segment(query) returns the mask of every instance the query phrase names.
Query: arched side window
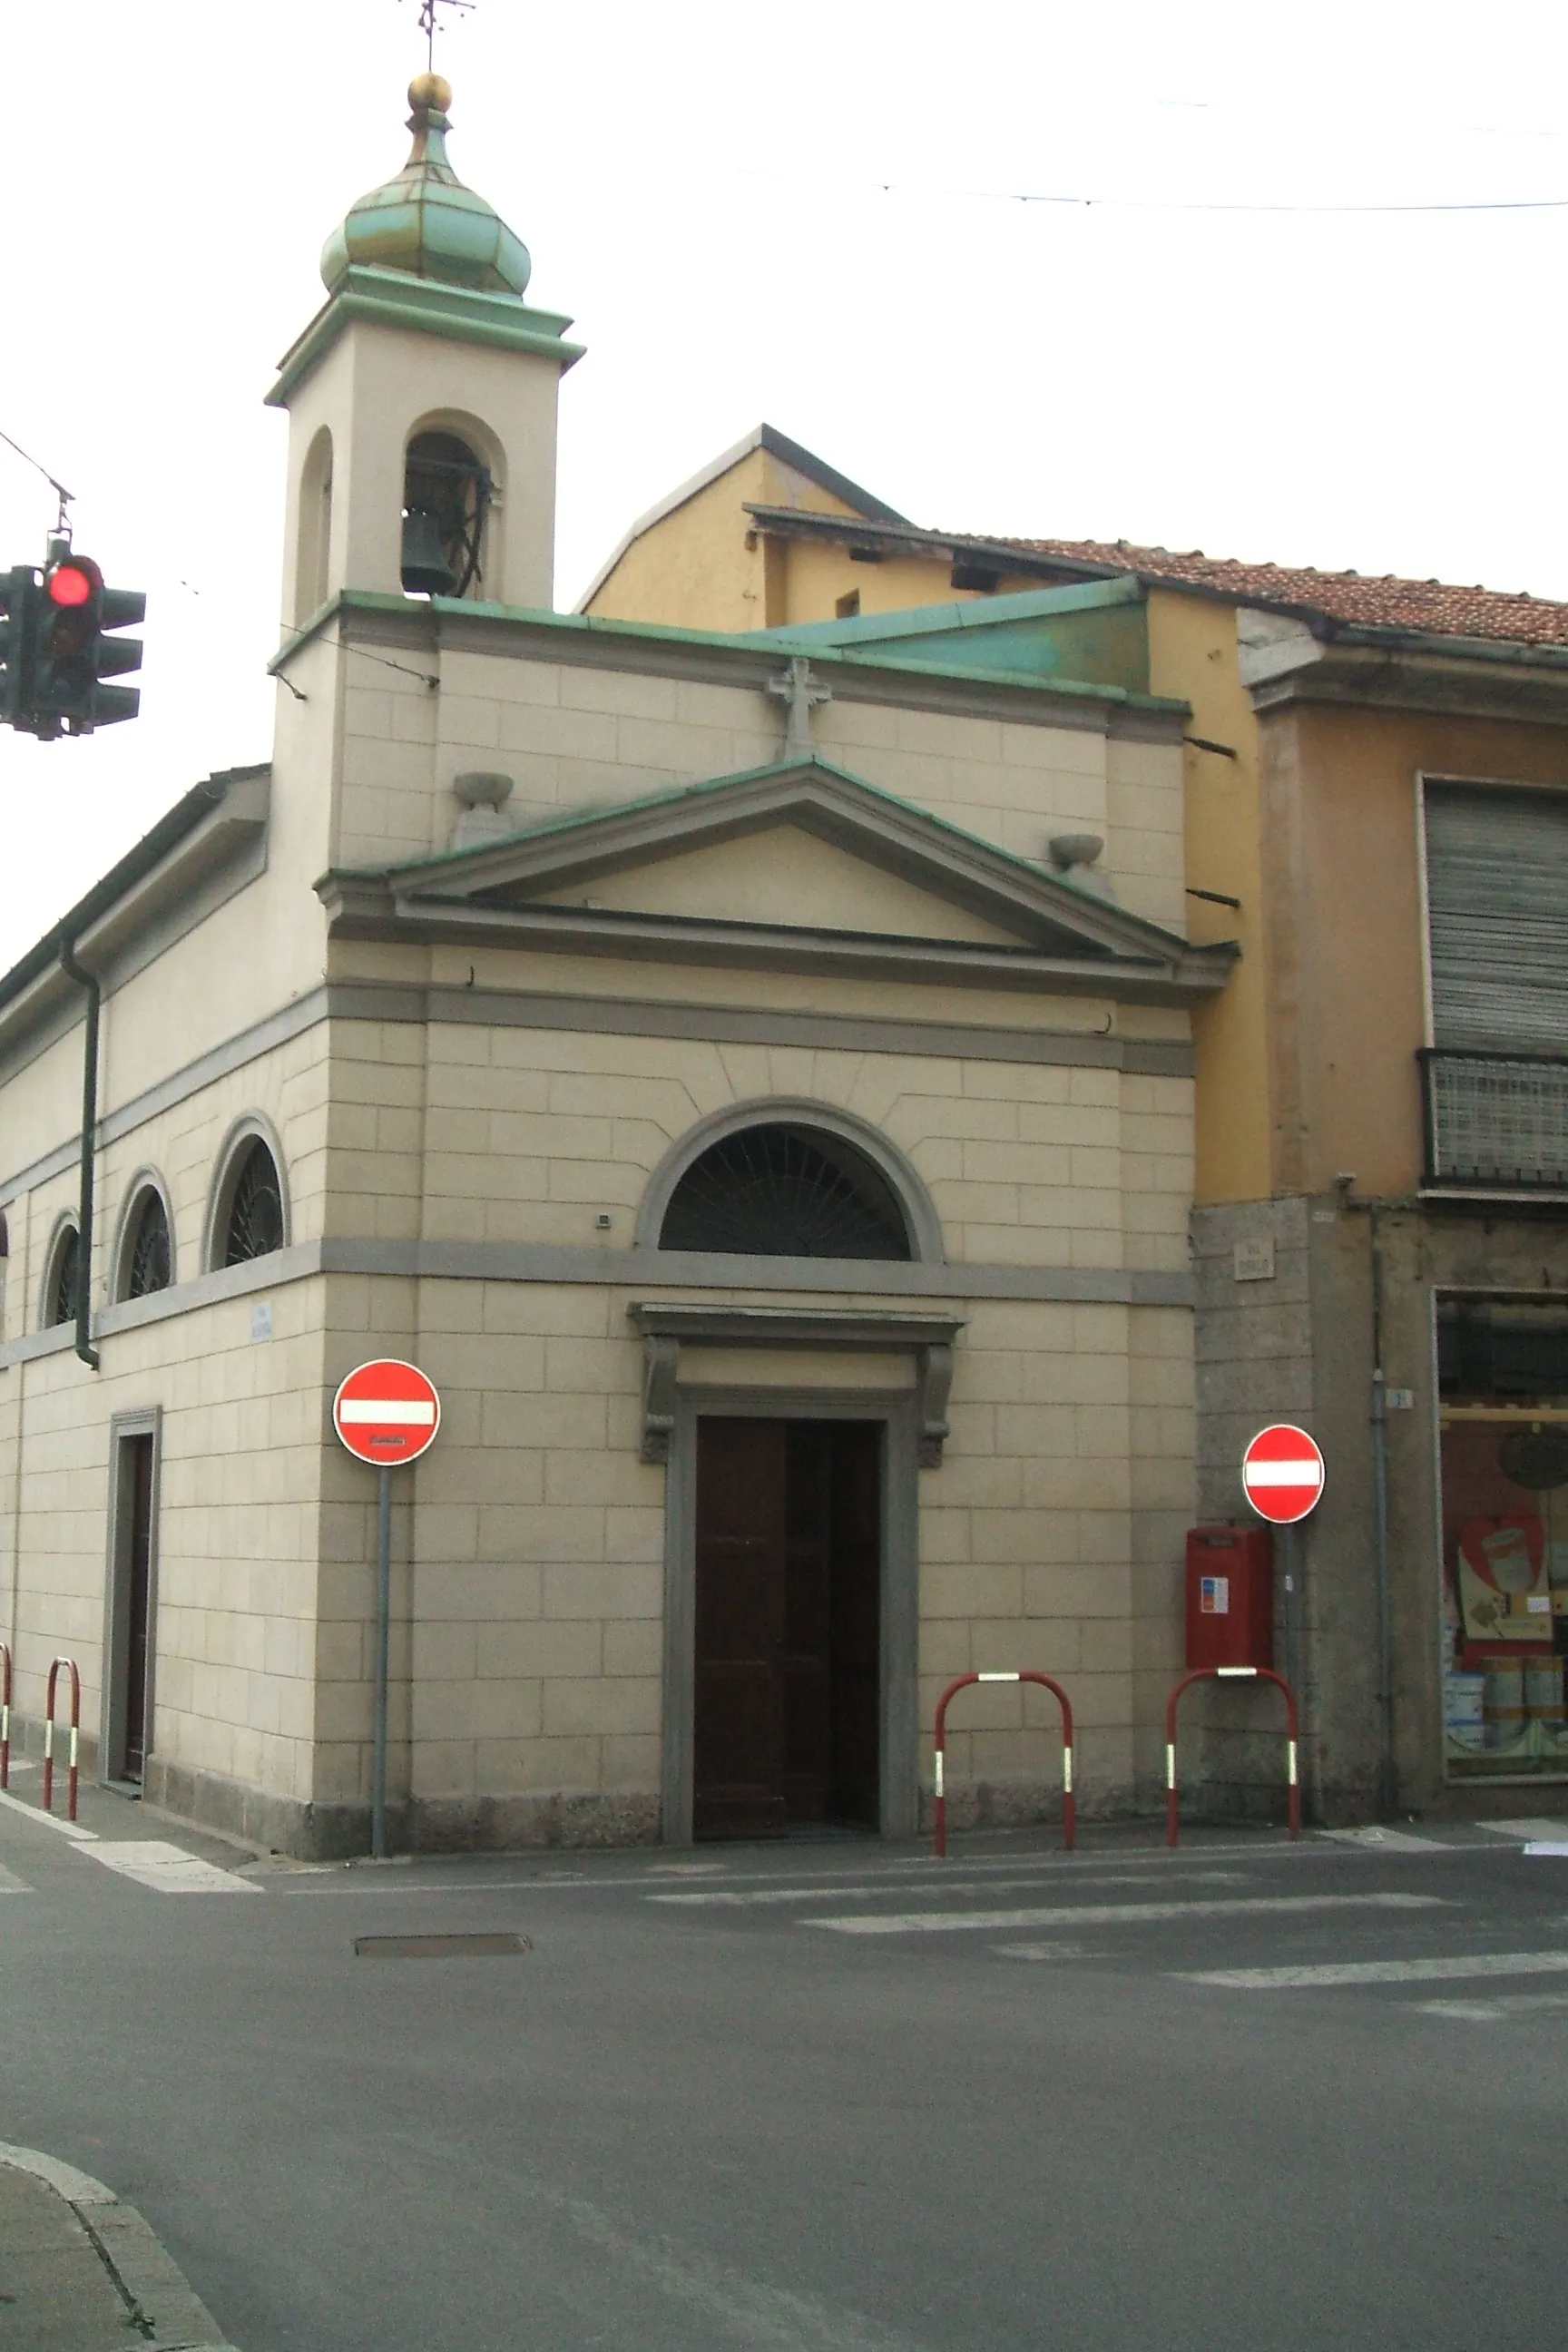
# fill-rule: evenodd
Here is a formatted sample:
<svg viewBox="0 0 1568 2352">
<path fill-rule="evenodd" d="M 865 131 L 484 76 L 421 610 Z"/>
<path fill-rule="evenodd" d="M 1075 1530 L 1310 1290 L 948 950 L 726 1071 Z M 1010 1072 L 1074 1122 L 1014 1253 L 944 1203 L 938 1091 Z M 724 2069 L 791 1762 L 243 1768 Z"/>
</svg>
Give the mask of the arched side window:
<svg viewBox="0 0 1568 2352">
<path fill-rule="evenodd" d="M 236 1122 L 218 1154 L 203 1232 L 201 1264 L 205 1271 L 215 1272 L 266 1255 L 288 1246 L 290 1236 L 289 1205 L 281 1148 L 268 1121 L 252 1113 Z"/>
<path fill-rule="evenodd" d="M 228 1267 L 272 1254 L 284 1246 L 285 1224 L 281 1181 L 273 1154 L 264 1139 L 253 1136 L 236 1155 L 217 1229 L 216 1264 Z"/>
<path fill-rule="evenodd" d="M 80 1255 L 79 1232 L 74 1223 L 67 1222 L 58 1228 L 47 1260 L 43 1298 L 42 1323 L 47 1329 L 75 1321 Z"/>
<path fill-rule="evenodd" d="M 494 486 L 490 470 L 468 442 L 450 430 L 429 429 L 416 434 L 407 445 L 403 501 L 401 581 L 405 593 L 459 598 L 478 593 L 483 580 L 486 527 Z"/>
<path fill-rule="evenodd" d="M 682 1173 L 668 1200 L 658 1235 L 661 1249 L 723 1254 L 909 1261 L 914 1255 L 910 1229 L 898 1197 L 881 1170 L 840 1135 L 780 1119 L 744 1127 L 711 1143 Z"/>
<path fill-rule="evenodd" d="M 149 1296 L 171 1286 L 174 1277 L 174 1249 L 166 1205 L 157 1187 L 150 1182 L 137 1190 L 130 1205 L 119 1255 L 119 1274 L 114 1292 L 117 1299 L 132 1300 Z"/>
</svg>

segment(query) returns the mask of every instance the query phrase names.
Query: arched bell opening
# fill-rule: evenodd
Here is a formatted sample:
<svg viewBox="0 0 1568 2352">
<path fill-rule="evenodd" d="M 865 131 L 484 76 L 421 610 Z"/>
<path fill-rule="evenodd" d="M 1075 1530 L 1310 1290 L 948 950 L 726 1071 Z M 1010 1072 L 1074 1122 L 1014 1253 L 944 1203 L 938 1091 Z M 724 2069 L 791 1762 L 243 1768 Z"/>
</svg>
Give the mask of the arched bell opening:
<svg viewBox="0 0 1568 2352">
<path fill-rule="evenodd" d="M 331 432 L 323 425 L 312 439 L 301 471 L 299 498 L 295 621 L 302 626 L 326 602 L 329 594 L 333 481 L 333 454 Z"/>
<path fill-rule="evenodd" d="M 458 598 L 478 591 L 483 580 L 486 527 L 494 489 L 492 472 L 465 440 L 448 430 L 423 430 L 407 443 L 403 498 L 401 580 L 405 594 Z"/>
</svg>

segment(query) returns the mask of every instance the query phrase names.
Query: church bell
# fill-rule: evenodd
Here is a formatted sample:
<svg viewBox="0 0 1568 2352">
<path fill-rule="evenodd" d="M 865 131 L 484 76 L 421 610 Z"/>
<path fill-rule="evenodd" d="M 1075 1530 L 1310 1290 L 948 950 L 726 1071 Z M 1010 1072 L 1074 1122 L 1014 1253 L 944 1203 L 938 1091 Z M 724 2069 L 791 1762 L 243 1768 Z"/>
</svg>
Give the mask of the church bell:
<svg viewBox="0 0 1568 2352">
<path fill-rule="evenodd" d="M 402 518 L 401 583 L 405 593 L 451 597 L 457 591 L 457 584 L 444 548 L 440 523 L 437 515 L 427 509 L 409 509 Z"/>
</svg>

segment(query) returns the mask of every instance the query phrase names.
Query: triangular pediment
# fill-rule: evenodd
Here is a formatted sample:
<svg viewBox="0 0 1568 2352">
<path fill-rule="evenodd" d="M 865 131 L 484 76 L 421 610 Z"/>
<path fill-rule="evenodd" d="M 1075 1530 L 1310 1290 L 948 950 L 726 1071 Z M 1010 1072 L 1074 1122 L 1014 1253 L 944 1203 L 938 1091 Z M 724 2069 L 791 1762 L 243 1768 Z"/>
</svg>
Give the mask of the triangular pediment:
<svg viewBox="0 0 1568 2352">
<path fill-rule="evenodd" d="M 880 970 L 942 958 L 945 977 L 1005 985 L 1089 987 L 1107 995 L 1205 992 L 1224 979 L 1224 966 L 1172 934 L 827 762 L 814 759 L 745 772 L 572 815 L 496 840 L 371 876 L 332 876 L 322 887 L 342 910 L 334 919 L 363 929 L 378 897 L 390 919 L 416 923 L 429 934 L 515 936 L 519 945 L 556 942 L 595 952 L 679 946 L 708 961 L 791 964 L 815 955 L 827 968 L 849 970 L 857 940 Z"/>
<path fill-rule="evenodd" d="M 989 919 L 966 904 L 870 862 L 866 856 L 795 822 L 784 821 L 756 831 L 673 849 L 669 855 L 615 868 L 584 880 L 568 878 L 528 901 L 684 919 L 781 925 L 807 920 L 814 929 L 1004 946 L 1018 942 L 1017 926 Z"/>
<path fill-rule="evenodd" d="M 915 934 L 1016 942 L 1066 956 L 1165 955 L 1181 943 L 1159 929 L 839 769 L 816 760 L 756 771 L 569 817 L 491 844 L 398 869 L 402 891 L 496 908 L 584 903 L 694 918 L 892 931 L 905 916 Z M 776 889 L 763 896 L 769 849 L 785 852 Z M 792 885 L 797 879 L 820 885 L 830 903 L 804 902 Z M 721 900 L 727 876 L 745 903 L 726 908 Z M 855 870 L 865 877 L 859 919 L 853 904 Z M 969 919 L 956 931 L 952 913 Z"/>
</svg>

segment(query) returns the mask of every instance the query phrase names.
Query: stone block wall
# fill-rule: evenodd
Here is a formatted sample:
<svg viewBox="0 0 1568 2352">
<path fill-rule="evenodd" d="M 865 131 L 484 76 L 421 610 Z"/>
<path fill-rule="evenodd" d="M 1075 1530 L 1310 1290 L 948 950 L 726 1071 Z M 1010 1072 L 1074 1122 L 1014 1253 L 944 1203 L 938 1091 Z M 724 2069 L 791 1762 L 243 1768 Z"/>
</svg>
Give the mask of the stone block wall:
<svg viewBox="0 0 1568 2352">
<path fill-rule="evenodd" d="M 334 861 L 352 867 L 415 860 L 447 847 L 457 812 L 451 782 L 465 770 L 500 769 L 515 782 L 506 813 L 521 828 L 584 809 L 767 765 L 780 758 L 783 725 L 775 701 L 758 686 L 661 677 L 572 660 L 569 640 L 559 661 L 442 648 L 438 698 L 416 677 L 389 673 L 370 685 L 356 668 L 344 685 L 340 835 Z M 1046 696 L 1020 697 L 1018 716 L 1004 719 L 899 708 L 841 694 L 817 712 L 814 737 L 820 755 L 964 829 L 1031 860 L 1044 860 L 1050 834 L 1091 829 L 1106 838 L 1104 866 L 1124 908 L 1178 932 L 1185 931 L 1180 745 L 1110 739 L 1095 725 L 1063 724 Z"/>
</svg>

